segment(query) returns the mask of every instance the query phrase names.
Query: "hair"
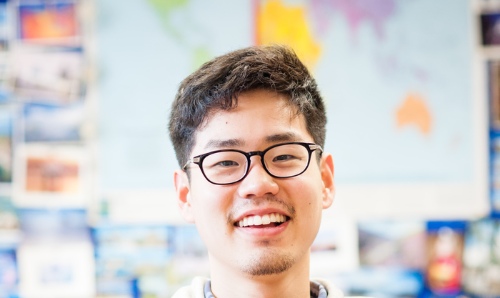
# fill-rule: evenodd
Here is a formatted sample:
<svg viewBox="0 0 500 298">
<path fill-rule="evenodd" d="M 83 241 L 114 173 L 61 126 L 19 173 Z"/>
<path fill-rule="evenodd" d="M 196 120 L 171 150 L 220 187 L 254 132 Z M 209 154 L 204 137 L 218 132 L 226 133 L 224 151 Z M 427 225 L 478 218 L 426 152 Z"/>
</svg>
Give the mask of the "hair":
<svg viewBox="0 0 500 298">
<path fill-rule="evenodd" d="M 244 92 L 259 89 L 273 91 L 286 96 L 289 100 L 289 104 L 296 107 L 298 113 L 304 116 L 307 129 L 317 144 L 324 147 L 326 128 L 326 114 L 323 100 L 319 93 L 315 79 L 311 75 L 305 65 L 301 62 L 292 49 L 281 45 L 271 45 L 249 47 L 233 51 L 205 63 L 197 70 L 182 81 L 172 105 L 168 128 L 179 165 L 183 167 L 189 158 L 195 142 L 195 132 L 208 118 L 214 110 L 230 110 L 238 105 L 238 95 Z"/>
</svg>

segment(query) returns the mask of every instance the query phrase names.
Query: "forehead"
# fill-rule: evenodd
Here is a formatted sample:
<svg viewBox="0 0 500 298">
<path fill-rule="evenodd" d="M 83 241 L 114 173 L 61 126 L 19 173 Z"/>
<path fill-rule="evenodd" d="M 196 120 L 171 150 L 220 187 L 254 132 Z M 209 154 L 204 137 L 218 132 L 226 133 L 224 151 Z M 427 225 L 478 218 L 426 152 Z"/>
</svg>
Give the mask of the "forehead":
<svg viewBox="0 0 500 298">
<path fill-rule="evenodd" d="M 198 130 L 195 136 L 195 144 L 194 151 L 202 149 L 208 149 L 207 146 L 215 141 L 236 140 L 239 144 L 243 145 L 251 143 L 266 142 L 268 143 L 277 142 L 280 138 L 284 140 L 293 140 L 312 141 L 312 136 L 307 132 L 305 119 L 303 115 L 297 113 L 297 108 L 291 104 L 286 96 L 277 93 L 264 90 L 258 90 L 242 93 L 238 98 L 238 103 L 236 107 L 230 110 L 220 110 L 212 111 L 206 121 Z"/>
</svg>

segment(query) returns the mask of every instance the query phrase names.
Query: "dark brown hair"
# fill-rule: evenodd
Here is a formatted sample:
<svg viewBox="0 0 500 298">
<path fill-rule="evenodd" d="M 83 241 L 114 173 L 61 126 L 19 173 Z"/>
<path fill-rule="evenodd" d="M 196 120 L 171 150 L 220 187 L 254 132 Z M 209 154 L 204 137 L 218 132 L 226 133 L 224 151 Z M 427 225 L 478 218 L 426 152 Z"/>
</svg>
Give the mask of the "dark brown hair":
<svg viewBox="0 0 500 298">
<path fill-rule="evenodd" d="M 324 103 L 317 88 L 317 84 L 305 66 L 290 48 L 279 45 L 249 47 L 234 51 L 218 57 L 204 64 L 196 71 L 182 81 L 172 106 L 168 128 L 178 162 L 181 167 L 186 163 L 194 145 L 195 132 L 207 118 L 213 110 L 229 110 L 237 105 L 238 95 L 243 92 L 258 89 L 273 91 L 287 96 L 291 105 L 296 107 L 298 114 L 304 115 L 307 129 L 316 143 L 323 147 L 325 142 L 326 122 L 326 115 Z"/>
</svg>

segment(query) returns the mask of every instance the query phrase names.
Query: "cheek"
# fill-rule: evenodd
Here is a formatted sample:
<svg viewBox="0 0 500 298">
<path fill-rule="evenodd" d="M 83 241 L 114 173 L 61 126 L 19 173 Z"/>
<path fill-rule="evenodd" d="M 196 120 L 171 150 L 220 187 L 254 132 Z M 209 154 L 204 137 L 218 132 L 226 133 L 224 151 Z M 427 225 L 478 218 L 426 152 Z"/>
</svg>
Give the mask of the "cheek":
<svg viewBox="0 0 500 298">
<path fill-rule="evenodd" d="M 225 187 L 202 182 L 195 185 L 193 182 L 191 189 L 194 190 L 191 194 L 191 200 L 195 215 L 195 220 L 198 220 L 206 222 L 213 222 L 223 220 L 225 220 L 227 212 L 230 208 L 231 198 L 231 192 L 227 189 Z"/>
<path fill-rule="evenodd" d="M 303 208 L 308 211 L 309 218 L 314 219 L 321 215 L 323 208 L 323 200 L 324 194 L 322 185 L 321 180 L 317 179 L 311 179 L 306 181 L 305 181 L 299 185 L 297 185 L 292 195 L 296 196 L 299 201 L 297 204 L 301 207 L 298 208 Z"/>
</svg>

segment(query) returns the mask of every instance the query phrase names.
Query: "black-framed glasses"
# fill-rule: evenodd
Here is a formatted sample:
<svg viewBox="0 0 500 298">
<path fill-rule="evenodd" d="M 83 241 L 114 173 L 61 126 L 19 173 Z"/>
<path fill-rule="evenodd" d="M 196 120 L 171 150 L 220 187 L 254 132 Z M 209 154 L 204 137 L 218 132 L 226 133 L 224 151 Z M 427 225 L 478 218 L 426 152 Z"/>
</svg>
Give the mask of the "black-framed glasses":
<svg viewBox="0 0 500 298">
<path fill-rule="evenodd" d="M 322 150 L 321 146 L 313 143 L 297 142 L 288 142 L 274 145 L 262 151 L 256 151 L 246 152 L 234 149 L 225 149 L 213 151 L 193 157 L 183 167 L 184 171 L 190 163 L 197 164 L 207 180 L 213 184 L 220 185 L 224 185 L 236 183 L 244 179 L 247 175 L 249 171 L 252 156 L 257 155 L 261 157 L 261 161 L 264 168 L 269 175 L 276 178 L 288 178 L 297 176 L 305 172 L 309 165 L 312 154 L 315 150 L 319 150 L 321 155 Z"/>
</svg>

